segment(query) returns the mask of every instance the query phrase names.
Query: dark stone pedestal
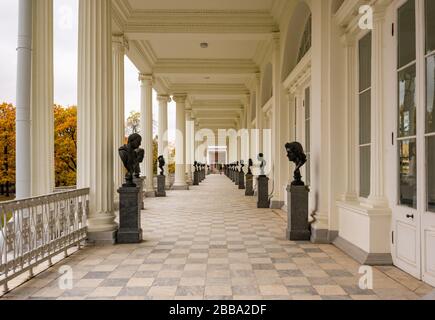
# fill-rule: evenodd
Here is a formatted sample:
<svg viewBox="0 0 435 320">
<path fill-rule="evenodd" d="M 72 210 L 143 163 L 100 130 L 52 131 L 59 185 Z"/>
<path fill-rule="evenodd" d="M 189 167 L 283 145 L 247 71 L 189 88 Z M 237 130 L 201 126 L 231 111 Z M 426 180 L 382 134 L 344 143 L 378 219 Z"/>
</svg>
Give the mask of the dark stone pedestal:
<svg viewBox="0 0 435 320">
<path fill-rule="evenodd" d="M 308 208 L 309 192 L 309 188 L 305 186 L 293 186 L 289 185 L 287 188 L 288 206 L 288 226 L 286 234 L 287 240 L 296 241 L 309 241 L 311 236 L 308 218 Z"/>
<path fill-rule="evenodd" d="M 247 174 L 246 177 L 246 183 L 245 196 L 254 196 L 253 181 L 253 175 L 251 174 Z"/>
<path fill-rule="evenodd" d="M 193 175 L 194 179 L 193 180 L 193 184 L 194 186 L 198 186 L 199 184 L 199 172 L 195 171 Z"/>
<path fill-rule="evenodd" d="M 244 190 L 245 188 L 245 175 L 243 171 L 241 171 L 240 173 L 239 171 L 238 186 L 239 190 Z"/>
<path fill-rule="evenodd" d="M 267 176 L 263 175 L 258 177 L 257 181 L 258 185 L 258 197 L 257 208 L 270 208 L 270 204 L 268 188 L 269 179 Z"/>
<path fill-rule="evenodd" d="M 155 192 L 155 196 L 158 197 L 166 197 L 165 184 L 166 186 L 166 176 L 164 175 L 158 175 L 157 178 L 157 191 Z"/>
<path fill-rule="evenodd" d="M 140 204 L 141 200 L 140 191 L 140 187 L 124 187 L 124 186 L 117 190 L 120 195 L 119 227 L 117 235 L 117 243 L 121 244 L 140 243 L 142 240 L 142 234 L 140 214 Z"/>
<path fill-rule="evenodd" d="M 144 204 L 145 192 L 144 194 L 143 188 L 145 177 L 141 177 L 139 178 L 134 178 L 133 181 L 139 189 L 140 202 L 140 210 L 144 210 L 145 209 Z"/>
<path fill-rule="evenodd" d="M 239 184 L 239 171 L 235 171 L 234 173 L 235 177 L 235 180 L 234 181 L 236 186 L 240 185 Z"/>
</svg>

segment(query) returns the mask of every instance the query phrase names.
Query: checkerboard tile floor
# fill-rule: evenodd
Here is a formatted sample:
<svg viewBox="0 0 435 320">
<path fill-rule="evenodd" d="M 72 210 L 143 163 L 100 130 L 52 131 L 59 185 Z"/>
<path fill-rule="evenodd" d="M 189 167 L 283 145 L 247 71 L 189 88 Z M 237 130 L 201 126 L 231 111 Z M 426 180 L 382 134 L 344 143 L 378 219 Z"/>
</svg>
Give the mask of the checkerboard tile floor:
<svg viewBox="0 0 435 320">
<path fill-rule="evenodd" d="M 86 247 L 4 296 L 3 299 L 163 299 L 167 300 L 180 299 L 256 300 L 263 299 L 306 299 L 317 300 L 340 299 L 419 299 L 434 289 L 393 267 L 374 268 L 374 290 L 360 290 L 359 285 L 359 264 L 332 245 L 317 245 L 306 242 L 292 242 L 285 240 L 286 221 L 282 212 L 266 209 L 257 209 L 255 198 L 249 198 L 224 176 L 210 176 L 199 187 L 191 187 L 191 191 L 170 191 L 167 198 L 146 198 L 142 221 L 145 241 L 141 244 L 104 247 Z M 63 266 L 71 266 L 73 273 L 73 288 L 69 290 L 60 289 L 59 284 L 61 277 L 60 271 Z"/>
</svg>

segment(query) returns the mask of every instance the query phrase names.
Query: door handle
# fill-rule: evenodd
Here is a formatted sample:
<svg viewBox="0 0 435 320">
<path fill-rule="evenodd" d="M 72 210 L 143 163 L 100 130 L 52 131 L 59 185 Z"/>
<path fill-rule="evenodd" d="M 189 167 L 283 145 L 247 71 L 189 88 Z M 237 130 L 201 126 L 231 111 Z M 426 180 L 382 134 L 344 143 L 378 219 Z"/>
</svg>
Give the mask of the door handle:
<svg viewBox="0 0 435 320">
<path fill-rule="evenodd" d="M 406 215 L 406 218 L 410 219 L 414 219 L 414 214 L 410 215 L 409 215 L 410 214 Z"/>
</svg>

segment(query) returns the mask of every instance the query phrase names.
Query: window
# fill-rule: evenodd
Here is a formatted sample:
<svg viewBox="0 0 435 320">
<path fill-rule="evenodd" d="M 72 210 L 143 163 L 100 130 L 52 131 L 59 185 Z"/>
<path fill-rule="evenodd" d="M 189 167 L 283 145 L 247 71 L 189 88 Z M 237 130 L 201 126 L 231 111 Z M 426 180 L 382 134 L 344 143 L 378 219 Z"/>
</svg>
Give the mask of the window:
<svg viewBox="0 0 435 320">
<path fill-rule="evenodd" d="M 305 27 L 300 46 L 298 56 L 297 63 L 299 63 L 311 47 L 312 39 L 312 26 L 311 28 L 312 22 L 312 16 L 310 15 L 306 24 Z"/>
<path fill-rule="evenodd" d="M 398 140 L 399 152 L 398 156 L 399 166 L 399 205 L 417 209 L 417 152 L 416 93 L 416 37 L 415 0 L 409 0 L 398 11 L 398 113 Z"/>
<path fill-rule="evenodd" d="M 435 1 L 431 0 L 425 0 L 425 48 L 426 70 L 426 107 L 425 118 L 426 126 L 425 130 L 426 136 L 426 147 L 427 157 L 426 162 L 427 174 L 427 210 L 431 212 L 435 212 L 435 131 L 435 52 Z"/>
<path fill-rule="evenodd" d="M 307 158 L 306 167 L 306 184 L 310 186 L 311 176 L 311 160 L 310 162 L 311 154 L 311 134 L 310 117 L 311 113 L 310 102 L 310 87 L 305 88 L 305 100 L 304 104 L 305 108 L 305 148 Z"/>
<path fill-rule="evenodd" d="M 370 195 L 371 153 L 371 91 L 371 66 L 372 34 L 370 32 L 359 41 L 359 87 L 358 91 L 359 101 L 359 196 L 366 199 Z"/>
</svg>

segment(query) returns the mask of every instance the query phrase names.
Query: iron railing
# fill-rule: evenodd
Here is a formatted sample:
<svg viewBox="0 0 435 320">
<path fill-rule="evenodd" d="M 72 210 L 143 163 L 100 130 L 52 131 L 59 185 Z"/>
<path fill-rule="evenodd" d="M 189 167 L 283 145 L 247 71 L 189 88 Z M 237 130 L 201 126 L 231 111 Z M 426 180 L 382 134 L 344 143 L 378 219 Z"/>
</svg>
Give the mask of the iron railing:
<svg viewBox="0 0 435 320">
<path fill-rule="evenodd" d="M 67 256 L 67 249 L 76 246 L 80 249 L 81 243 L 86 239 L 87 227 L 86 219 L 89 211 L 89 188 L 56 193 L 50 195 L 0 203 L 0 259 L 0 286 L 4 286 L 4 292 L 8 291 L 8 281 L 26 272 L 33 276 L 33 268 L 47 260 L 51 266 L 51 259 L 64 251 Z"/>
</svg>

